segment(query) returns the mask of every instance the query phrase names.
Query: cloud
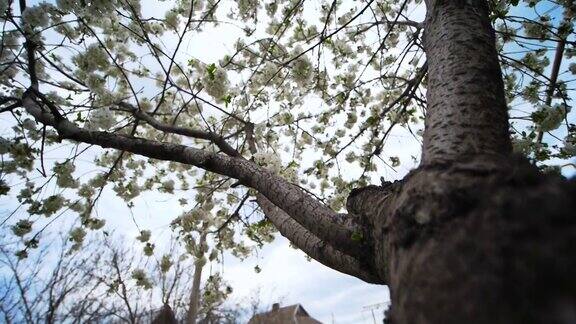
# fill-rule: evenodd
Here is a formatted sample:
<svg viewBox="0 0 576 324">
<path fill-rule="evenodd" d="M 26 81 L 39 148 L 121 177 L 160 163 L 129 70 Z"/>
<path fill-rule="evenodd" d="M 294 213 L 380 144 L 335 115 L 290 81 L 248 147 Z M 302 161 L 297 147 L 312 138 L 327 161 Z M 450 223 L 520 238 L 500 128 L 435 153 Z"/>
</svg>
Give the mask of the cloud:
<svg viewBox="0 0 576 324">
<path fill-rule="evenodd" d="M 300 303 L 313 317 L 326 323 L 331 323 L 334 318 L 334 323 L 372 323 L 373 319 L 370 310 L 364 307 L 377 304 L 386 304 L 389 300 L 388 290 L 385 286 L 368 284 L 360 280 L 333 270 L 315 261 L 307 261 L 303 252 L 291 248 L 285 238 L 279 236 L 276 241 L 260 250 L 257 257 L 252 257 L 243 261 L 226 259 L 226 264 L 224 270 L 224 278 L 235 288 L 231 299 L 237 302 L 245 299 L 258 292 L 262 306 L 267 306 L 275 302 L 280 302 L 284 305 Z M 378 321 L 382 319 L 383 307 L 374 311 Z M 256 264 L 263 270 L 259 274 L 254 271 Z"/>
</svg>

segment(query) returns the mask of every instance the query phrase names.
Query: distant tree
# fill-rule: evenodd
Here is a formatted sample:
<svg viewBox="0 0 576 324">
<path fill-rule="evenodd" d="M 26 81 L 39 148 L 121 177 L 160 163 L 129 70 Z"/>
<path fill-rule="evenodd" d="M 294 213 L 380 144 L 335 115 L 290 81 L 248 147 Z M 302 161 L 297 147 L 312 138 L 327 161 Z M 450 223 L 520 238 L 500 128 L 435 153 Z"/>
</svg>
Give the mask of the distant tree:
<svg viewBox="0 0 576 324">
<path fill-rule="evenodd" d="M 66 234 L 62 240 L 56 240 L 51 244 L 42 246 L 28 258 L 18 258 L 14 252 L 14 243 L 5 243 L 0 246 L 0 312 L 4 321 L 8 323 L 24 322 L 31 323 L 60 323 L 64 322 L 79 323 L 93 322 L 132 323 L 150 322 L 159 315 L 166 314 L 165 309 L 170 309 L 172 316 L 182 322 L 186 322 L 192 288 L 192 280 L 193 258 L 173 247 L 156 262 L 151 262 L 132 249 L 126 249 L 110 241 L 95 238 L 88 241 L 89 248 L 78 249 Z M 224 307 L 223 303 L 231 292 L 231 288 L 225 284 L 219 274 L 213 274 L 207 278 L 205 286 L 198 293 L 198 318 L 205 323 L 218 323 L 220 319 L 229 318 L 236 320 L 234 313 Z"/>
<path fill-rule="evenodd" d="M 100 229 L 104 224 L 93 208 L 107 185 L 132 208 L 144 191 L 159 190 L 190 209 L 174 223 L 185 243 L 207 234 L 211 252 L 200 247 L 198 260 L 228 249 L 241 256 L 251 252 L 249 238 L 261 245 L 271 240 L 274 227 L 309 256 L 334 269 L 372 283 L 388 284 L 392 296 L 391 321 L 401 323 L 566 323 L 575 321 L 576 289 L 573 273 L 576 263 L 573 251 L 576 241 L 576 185 L 558 175 L 561 167 L 570 167 L 576 152 L 576 129 L 570 107 L 575 71 L 574 1 L 545 1 L 425 0 L 426 18 L 419 22 L 409 14 L 422 8 L 421 1 L 303 1 L 217 1 L 57 0 L 55 4 L 0 0 L 3 23 L 0 113 L 14 117 L 0 144 L 2 171 L 0 193 L 15 196 L 27 212 L 20 220 L 11 220 L 24 244 L 20 257 L 39 242 L 37 233 L 67 208 L 79 213 L 83 228 Z M 402 181 L 367 185 L 410 160 L 386 148 L 393 134 L 422 143 L 420 159 L 412 151 L 415 167 Z M 88 170 L 75 170 L 82 154 L 94 156 L 99 173 L 79 176 Z M 214 40 L 232 38 L 228 53 L 213 53 Z M 49 155 L 67 155 L 53 164 Z M 258 207 L 266 218 L 250 214 Z"/>
</svg>

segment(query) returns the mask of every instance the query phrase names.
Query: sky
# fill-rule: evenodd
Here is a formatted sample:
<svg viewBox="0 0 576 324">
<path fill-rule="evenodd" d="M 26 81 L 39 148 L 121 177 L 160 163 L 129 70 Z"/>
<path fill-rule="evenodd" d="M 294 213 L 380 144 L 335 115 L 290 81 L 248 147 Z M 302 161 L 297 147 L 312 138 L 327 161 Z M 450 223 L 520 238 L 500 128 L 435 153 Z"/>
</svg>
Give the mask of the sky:
<svg viewBox="0 0 576 324">
<path fill-rule="evenodd" d="M 278 301 L 282 306 L 286 306 L 299 303 L 306 309 L 311 316 L 325 323 L 373 323 L 371 312 L 373 309 L 379 324 L 382 319 L 382 314 L 389 300 L 388 289 L 384 286 L 367 284 L 358 279 L 338 272 L 322 265 L 315 261 L 307 261 L 303 253 L 288 246 L 288 240 L 280 238 L 273 243 L 261 250 L 259 258 L 251 258 L 243 262 L 233 261 L 226 264 L 223 273 L 225 278 L 234 289 L 234 293 L 239 296 L 252 294 L 260 289 L 263 305 L 267 306 Z M 257 274 L 252 268 L 258 264 L 263 270 Z"/>
</svg>

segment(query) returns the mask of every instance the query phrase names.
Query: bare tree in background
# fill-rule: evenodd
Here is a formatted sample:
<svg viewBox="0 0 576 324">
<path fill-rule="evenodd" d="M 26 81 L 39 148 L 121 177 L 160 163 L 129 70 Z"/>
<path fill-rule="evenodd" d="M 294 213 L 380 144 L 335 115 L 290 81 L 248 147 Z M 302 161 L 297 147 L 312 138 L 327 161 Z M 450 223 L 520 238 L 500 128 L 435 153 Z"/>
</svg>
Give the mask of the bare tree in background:
<svg viewBox="0 0 576 324">
<path fill-rule="evenodd" d="M 0 281 L 0 310 L 3 320 L 7 323 L 25 322 L 30 323 L 60 323 L 64 322 L 77 323 L 95 322 L 130 323 L 148 323 L 163 313 L 166 304 L 173 317 L 179 319 L 178 323 L 184 322 L 188 312 L 192 278 L 190 269 L 194 269 L 192 260 L 173 244 L 168 252 L 164 258 L 155 262 L 145 259 L 136 251 L 122 247 L 108 239 L 91 239 L 86 242 L 90 248 L 74 249 L 73 244 L 66 235 L 50 244 L 44 246 L 24 260 L 14 255 L 14 243 L 0 245 L 0 267 L 2 274 Z M 232 289 L 226 285 L 218 274 L 212 274 L 207 280 L 206 284 L 199 292 L 198 317 L 202 323 L 219 323 L 228 320 L 231 324 L 237 320 L 234 311 L 222 306 Z"/>
</svg>

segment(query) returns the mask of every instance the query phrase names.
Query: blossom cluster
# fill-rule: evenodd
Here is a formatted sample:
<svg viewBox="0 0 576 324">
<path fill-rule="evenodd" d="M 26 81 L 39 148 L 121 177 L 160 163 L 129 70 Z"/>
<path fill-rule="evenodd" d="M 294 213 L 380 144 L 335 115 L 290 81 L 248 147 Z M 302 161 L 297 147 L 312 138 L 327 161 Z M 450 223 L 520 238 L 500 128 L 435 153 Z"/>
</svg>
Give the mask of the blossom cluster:
<svg viewBox="0 0 576 324">
<path fill-rule="evenodd" d="M 103 108 L 98 108 L 91 110 L 89 116 L 88 120 L 85 125 L 85 128 L 93 130 L 108 130 L 114 126 L 116 122 L 115 117 L 108 107 L 101 107 Z"/>
<path fill-rule="evenodd" d="M 71 240 L 74 244 L 72 245 L 72 249 L 75 250 L 79 249 L 82 245 L 85 237 L 86 235 L 86 231 L 81 227 L 76 227 L 71 231 L 69 235 L 70 237 L 70 242 Z"/>
<path fill-rule="evenodd" d="M 571 108 L 563 104 L 558 104 L 553 106 L 544 105 L 539 108 L 536 112 L 532 114 L 534 121 L 538 124 L 540 129 L 545 132 L 551 131 L 557 129 L 564 120 L 567 114 Z"/>
<path fill-rule="evenodd" d="M 73 177 L 72 173 L 74 172 L 75 168 L 74 164 L 70 161 L 67 161 L 63 163 L 55 163 L 55 166 L 53 168 L 54 173 L 57 179 L 57 183 L 59 187 L 66 188 L 78 188 L 79 184 L 78 180 Z"/>
<path fill-rule="evenodd" d="M 1 15 L 7 11 L 9 4 L 8 0 L 0 0 L 0 15 Z"/>
<path fill-rule="evenodd" d="M 15 235 L 21 237 L 31 232 L 33 223 L 31 221 L 24 219 L 20 220 L 16 223 L 16 224 L 11 227 L 12 230 Z"/>
<path fill-rule="evenodd" d="M 140 230 L 140 235 L 137 237 L 135 238 L 141 242 L 148 242 L 151 236 L 151 231 L 147 230 L 142 230 L 141 232 Z"/>
<path fill-rule="evenodd" d="M 229 83 L 226 71 L 223 69 L 212 64 L 206 68 L 202 78 L 201 82 L 204 87 L 205 91 L 211 96 L 218 102 L 222 102 L 229 90 Z"/>
<path fill-rule="evenodd" d="M 262 166 L 275 173 L 279 173 L 282 169 L 282 165 L 280 157 L 276 154 L 271 152 L 257 152 L 253 157 L 255 162 L 259 165 Z"/>
<path fill-rule="evenodd" d="M 152 288 L 152 284 L 143 269 L 137 269 L 132 272 L 132 278 L 136 281 L 136 285 L 144 288 L 145 289 L 150 289 Z"/>
<path fill-rule="evenodd" d="M 255 0 L 237 0 L 238 8 L 240 16 L 244 19 L 255 18 L 256 13 L 259 6 L 259 1 Z"/>
<path fill-rule="evenodd" d="M 46 3 L 41 3 L 34 6 L 27 7 L 22 14 L 22 18 L 25 24 L 33 28 L 36 27 L 47 27 L 50 22 L 49 12 L 53 5 Z"/>
</svg>

